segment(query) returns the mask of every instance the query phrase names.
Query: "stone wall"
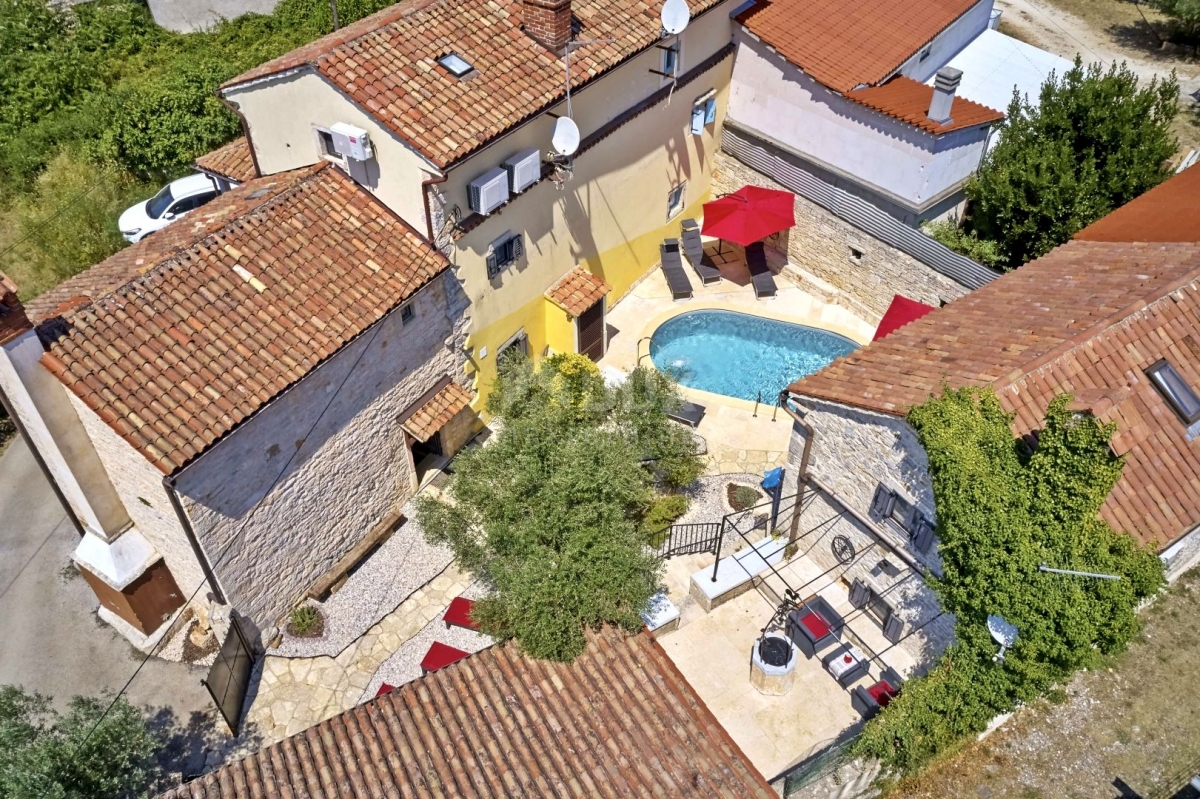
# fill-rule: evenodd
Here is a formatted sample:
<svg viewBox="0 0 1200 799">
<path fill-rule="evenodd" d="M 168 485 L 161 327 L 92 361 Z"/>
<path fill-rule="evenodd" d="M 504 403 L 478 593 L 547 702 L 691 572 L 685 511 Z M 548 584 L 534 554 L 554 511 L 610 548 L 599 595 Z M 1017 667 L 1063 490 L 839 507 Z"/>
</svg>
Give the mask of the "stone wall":
<svg viewBox="0 0 1200 799">
<path fill-rule="evenodd" d="M 412 494 L 413 468 L 404 432 L 395 419 L 447 375 L 463 381 L 464 300 L 458 283 L 449 272 L 411 299 L 415 317 L 405 325 L 398 310 L 275 400 L 180 474 L 177 484 L 185 506 L 225 594 L 235 609 L 263 630 L 277 623 L 319 577 L 379 522 L 397 510 Z"/>
<path fill-rule="evenodd" d="M 815 434 L 808 467 L 810 474 L 831 490 L 838 500 L 867 518 L 877 488 L 881 483 L 914 504 L 932 522 L 936 521 L 935 504 L 926 455 L 911 427 L 901 418 L 800 396 L 798 401 Z M 939 573 L 940 563 L 935 546 L 923 554 L 913 548 L 907 537 L 881 524 L 880 531 L 889 537 L 890 544 Z M 795 480 L 803 450 L 805 431 L 794 422 L 788 458 L 793 467 L 788 470 Z"/>
<path fill-rule="evenodd" d="M 967 293 L 968 289 L 905 253 L 878 240 L 805 198 L 797 196 L 795 200 L 796 226 L 766 240 L 768 245 L 786 255 L 792 266 L 783 276 L 794 279 L 806 290 L 826 300 L 848 308 L 863 318 L 879 320 L 896 293 L 935 307 Z M 787 191 L 784 187 L 723 151 L 715 155 L 713 195 L 733 192 L 748 184 Z"/>
</svg>

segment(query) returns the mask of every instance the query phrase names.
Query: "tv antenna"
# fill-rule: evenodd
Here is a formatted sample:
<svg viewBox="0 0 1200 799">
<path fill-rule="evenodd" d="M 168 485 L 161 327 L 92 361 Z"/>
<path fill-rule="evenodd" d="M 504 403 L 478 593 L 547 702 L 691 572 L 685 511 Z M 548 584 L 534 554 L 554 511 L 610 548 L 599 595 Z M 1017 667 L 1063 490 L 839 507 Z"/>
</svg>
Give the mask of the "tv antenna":
<svg viewBox="0 0 1200 799">
<path fill-rule="evenodd" d="M 1000 644 L 1000 651 L 992 657 L 994 662 L 1003 662 L 1005 658 L 1005 651 L 1013 646 L 1018 635 L 1017 628 L 998 615 L 989 615 L 987 619 L 987 626 L 994 640 Z"/>
</svg>

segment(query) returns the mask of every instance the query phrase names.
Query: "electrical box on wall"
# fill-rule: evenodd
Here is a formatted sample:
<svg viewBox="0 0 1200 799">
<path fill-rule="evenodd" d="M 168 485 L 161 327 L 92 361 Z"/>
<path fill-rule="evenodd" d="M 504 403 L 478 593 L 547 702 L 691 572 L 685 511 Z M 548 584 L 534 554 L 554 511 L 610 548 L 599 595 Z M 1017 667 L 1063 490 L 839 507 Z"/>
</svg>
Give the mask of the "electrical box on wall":
<svg viewBox="0 0 1200 799">
<path fill-rule="evenodd" d="M 360 161 L 370 160 L 373 156 L 373 151 L 367 131 L 348 124 L 339 122 L 332 125 L 330 129 L 337 152 L 347 158 Z"/>
</svg>

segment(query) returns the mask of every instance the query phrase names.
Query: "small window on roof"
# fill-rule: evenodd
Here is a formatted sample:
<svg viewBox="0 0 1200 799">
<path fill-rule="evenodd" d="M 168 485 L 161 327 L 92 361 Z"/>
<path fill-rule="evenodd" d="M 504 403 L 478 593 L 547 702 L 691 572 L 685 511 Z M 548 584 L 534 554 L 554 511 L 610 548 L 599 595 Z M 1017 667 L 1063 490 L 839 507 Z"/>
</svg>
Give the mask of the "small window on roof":
<svg viewBox="0 0 1200 799">
<path fill-rule="evenodd" d="M 472 65 L 455 53 L 449 53 L 438 59 L 439 63 L 454 75 L 461 78 L 473 70 Z"/>
<path fill-rule="evenodd" d="M 1167 360 L 1160 360 L 1147 369 L 1146 373 L 1156 388 L 1185 423 L 1190 425 L 1200 419 L 1200 398 Z"/>
</svg>

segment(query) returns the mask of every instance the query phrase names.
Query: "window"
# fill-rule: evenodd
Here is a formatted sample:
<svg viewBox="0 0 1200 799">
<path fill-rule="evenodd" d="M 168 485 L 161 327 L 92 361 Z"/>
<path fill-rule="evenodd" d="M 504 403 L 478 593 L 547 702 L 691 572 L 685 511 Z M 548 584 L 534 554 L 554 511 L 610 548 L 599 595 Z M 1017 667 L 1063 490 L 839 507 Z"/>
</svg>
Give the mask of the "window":
<svg viewBox="0 0 1200 799">
<path fill-rule="evenodd" d="M 1146 373 L 1156 388 L 1184 423 L 1189 425 L 1200 420 L 1200 399 L 1192 389 L 1167 360 L 1160 360 L 1149 368 Z"/>
<path fill-rule="evenodd" d="M 710 91 L 695 102 L 693 106 L 691 126 L 691 132 L 696 135 L 703 133 L 706 126 L 714 124 L 716 115 L 716 104 L 715 91 Z"/>
<path fill-rule="evenodd" d="M 662 49 L 662 71 L 666 76 L 673 77 L 677 76 L 680 59 L 680 52 L 681 44 L 678 40 L 670 46 Z"/>
<path fill-rule="evenodd" d="M 415 315 L 413 307 L 410 303 L 401 308 L 401 317 L 402 325 L 407 325 L 414 319 Z"/>
<path fill-rule="evenodd" d="M 668 210 L 667 219 L 669 220 L 673 218 L 683 211 L 685 202 L 686 192 L 686 181 L 672 189 L 668 195 Z"/>
<path fill-rule="evenodd" d="M 147 204 L 146 209 L 149 216 L 154 219 L 160 218 L 174 199 L 170 189 L 170 183 L 161 189 Z"/>
<path fill-rule="evenodd" d="M 492 251 L 487 257 L 487 274 L 489 279 L 494 278 L 511 265 L 518 261 L 523 256 L 523 241 L 520 234 L 515 234 L 503 238 L 492 245 Z"/>
<path fill-rule="evenodd" d="M 473 66 L 460 56 L 454 53 L 449 53 L 439 58 L 438 63 L 448 70 L 453 76 L 461 78 L 474 70 Z"/>
<path fill-rule="evenodd" d="M 907 538 L 918 552 L 927 553 L 932 545 L 934 537 L 934 526 L 910 501 L 883 485 L 879 483 L 871 504 L 869 515 L 873 520 Z"/>
<path fill-rule="evenodd" d="M 849 247 L 851 259 L 857 262 L 863 260 L 864 255 L 864 251 L 863 251 L 852 246 Z"/>
<path fill-rule="evenodd" d="M 931 46 L 924 48 L 924 50 L 920 52 L 919 63 L 927 60 L 931 54 Z"/>
<path fill-rule="evenodd" d="M 522 329 L 500 346 L 497 351 L 497 364 L 502 363 L 504 359 L 518 355 L 528 359 L 529 351 L 529 346 L 527 334 Z"/>
</svg>

